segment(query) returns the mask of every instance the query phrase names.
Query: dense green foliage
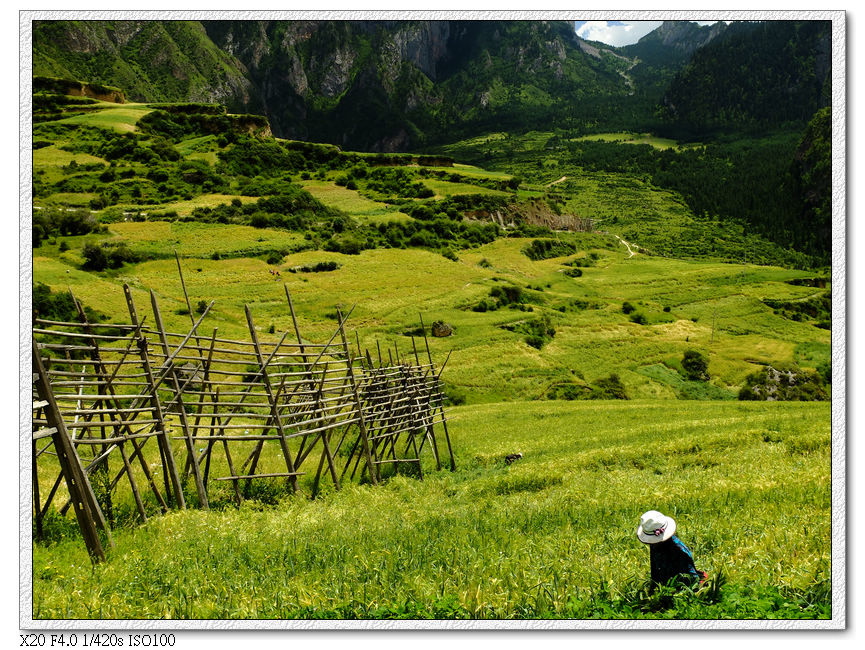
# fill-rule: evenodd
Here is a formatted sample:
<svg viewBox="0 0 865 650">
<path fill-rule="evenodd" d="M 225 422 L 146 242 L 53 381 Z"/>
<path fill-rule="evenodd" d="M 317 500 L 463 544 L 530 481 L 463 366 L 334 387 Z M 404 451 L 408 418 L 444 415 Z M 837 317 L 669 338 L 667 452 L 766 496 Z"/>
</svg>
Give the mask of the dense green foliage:
<svg viewBox="0 0 865 650">
<path fill-rule="evenodd" d="M 70 210 L 45 209 L 33 211 L 32 244 L 34 248 L 38 248 L 47 237 L 83 235 L 92 232 L 99 232 L 103 228 L 94 216 L 85 210 Z"/>
<path fill-rule="evenodd" d="M 744 387 L 739 392 L 739 400 L 806 401 L 821 401 L 830 399 L 824 387 L 824 377 L 818 372 L 806 371 L 799 368 L 794 364 L 773 364 L 747 376 Z"/>
<path fill-rule="evenodd" d="M 475 164 L 520 174 L 528 183 L 543 183 L 562 174 L 567 179 L 547 191 L 551 198 L 562 192 L 576 193 L 573 179 L 594 171 L 606 180 L 604 189 L 616 195 L 610 198 L 616 205 L 624 202 L 626 178 L 677 193 L 697 220 L 689 237 L 666 238 L 664 229 L 646 232 L 644 228 L 622 236 L 658 253 L 675 254 L 707 255 L 797 265 L 828 265 L 831 251 L 828 180 L 830 156 L 825 118 L 816 122 L 806 140 L 799 132 L 781 132 L 755 139 L 724 138 L 701 146 L 661 149 L 645 144 L 623 144 L 582 139 L 564 130 L 549 134 L 478 138 L 442 148 L 446 152 Z M 823 192 L 801 190 L 802 163 L 808 150 L 809 186 L 821 187 Z M 615 210 L 610 223 L 629 223 L 631 219 L 627 211 Z M 739 246 L 735 242 L 744 235 L 758 234 L 763 243 L 753 238 Z M 815 143 L 807 150 L 800 142 Z M 766 247 L 766 240 L 776 243 Z"/>
<path fill-rule="evenodd" d="M 688 350 L 684 353 L 681 364 L 686 379 L 693 380 L 707 380 L 709 376 L 708 371 L 709 359 L 703 354 L 696 350 Z"/>
<path fill-rule="evenodd" d="M 236 60 L 212 44 L 200 23 L 193 21 L 138 21 L 134 20 L 102 21 L 35 21 L 33 25 L 33 68 L 34 74 L 115 86 L 123 89 L 129 98 L 138 101 L 194 101 L 217 97 L 237 110 L 249 84 Z"/>
<path fill-rule="evenodd" d="M 819 110 L 809 123 L 795 152 L 788 185 L 783 189 L 788 191 L 795 197 L 800 226 L 793 233 L 795 245 L 811 251 L 820 252 L 831 250 L 832 213 L 832 169 L 831 108 L 826 108 Z"/>
<path fill-rule="evenodd" d="M 58 292 L 53 292 L 49 286 L 41 282 L 37 282 L 32 288 L 32 317 L 41 319 L 68 322 L 79 322 L 79 316 L 72 295 L 68 291 Z M 82 306 L 85 314 L 89 322 L 99 322 L 105 319 L 105 315 L 93 309 L 89 306 Z"/>
<path fill-rule="evenodd" d="M 664 98 L 664 116 L 681 132 L 699 133 L 704 137 L 707 131 L 725 129 L 762 129 L 787 123 L 804 124 L 822 107 L 829 103 L 831 76 L 831 23 L 822 21 L 768 21 L 755 23 L 732 23 L 723 35 L 696 51 L 688 65 L 673 80 Z"/>
</svg>

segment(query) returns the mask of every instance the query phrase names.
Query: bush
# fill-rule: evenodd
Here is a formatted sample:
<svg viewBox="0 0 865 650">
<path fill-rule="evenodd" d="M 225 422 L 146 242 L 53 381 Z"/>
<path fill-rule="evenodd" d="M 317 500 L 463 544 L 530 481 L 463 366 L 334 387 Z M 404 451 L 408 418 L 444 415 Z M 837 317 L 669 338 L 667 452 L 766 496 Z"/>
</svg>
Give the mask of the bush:
<svg viewBox="0 0 865 650">
<path fill-rule="evenodd" d="M 445 384 L 443 390 L 443 397 L 444 395 L 443 404 L 446 406 L 455 406 L 463 404 L 466 402 L 467 395 L 465 390 L 459 387 L 453 385 Z"/>
<path fill-rule="evenodd" d="M 106 254 L 109 267 L 113 269 L 119 268 L 126 263 L 137 263 L 141 258 L 124 244 L 117 245 L 119 246 L 109 248 Z"/>
<path fill-rule="evenodd" d="M 622 308 L 623 313 L 627 315 L 635 311 L 636 308 L 629 302 L 627 302 L 627 301 L 623 303 Z"/>
<path fill-rule="evenodd" d="M 537 239 L 532 241 L 528 247 L 524 248 L 522 252 L 533 261 L 537 261 L 570 255 L 576 252 L 576 245 L 565 241 L 548 239 Z"/>
<path fill-rule="evenodd" d="M 647 325 L 648 321 L 647 317 L 641 312 L 636 312 L 630 315 L 630 320 L 633 322 L 642 325 Z"/>
<path fill-rule="evenodd" d="M 701 381 L 705 381 L 709 379 L 708 370 L 709 359 L 697 350 L 686 350 L 683 356 L 681 364 L 685 377 L 690 380 Z"/>
<path fill-rule="evenodd" d="M 88 241 L 83 247 L 82 254 L 85 260 L 82 268 L 86 270 L 102 271 L 108 268 L 109 262 L 107 257 L 103 248 Z"/>
<path fill-rule="evenodd" d="M 823 377 L 816 372 L 803 370 L 794 364 L 779 364 L 769 365 L 748 376 L 738 396 L 740 400 L 791 401 L 823 401 L 829 399 L 828 395 L 824 387 Z"/>
<path fill-rule="evenodd" d="M 592 389 L 592 393 L 589 399 L 629 399 L 626 393 L 625 388 L 617 374 L 613 373 L 606 377 L 596 381 Z"/>
<path fill-rule="evenodd" d="M 546 398 L 552 400 L 566 400 L 571 401 L 576 400 L 587 399 L 591 394 L 591 390 L 589 387 L 575 383 L 567 383 L 551 387 L 546 394 Z"/>
</svg>

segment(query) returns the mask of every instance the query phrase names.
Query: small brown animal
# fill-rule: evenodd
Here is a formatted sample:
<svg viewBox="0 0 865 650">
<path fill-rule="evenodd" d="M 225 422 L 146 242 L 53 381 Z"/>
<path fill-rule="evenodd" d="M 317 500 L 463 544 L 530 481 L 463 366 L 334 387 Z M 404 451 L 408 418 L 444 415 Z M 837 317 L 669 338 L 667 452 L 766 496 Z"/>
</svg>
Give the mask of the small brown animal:
<svg viewBox="0 0 865 650">
<path fill-rule="evenodd" d="M 510 465 L 511 464 L 515 461 L 522 458 L 522 453 L 513 453 L 515 454 L 510 454 L 505 457 L 505 461 L 506 465 Z"/>
</svg>

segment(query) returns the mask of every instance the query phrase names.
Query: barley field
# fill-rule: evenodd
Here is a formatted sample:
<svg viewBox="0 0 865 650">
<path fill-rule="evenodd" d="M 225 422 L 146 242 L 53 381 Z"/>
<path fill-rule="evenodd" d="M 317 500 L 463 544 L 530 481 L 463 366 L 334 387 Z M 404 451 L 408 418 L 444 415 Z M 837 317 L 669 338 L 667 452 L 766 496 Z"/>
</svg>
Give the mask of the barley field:
<svg viewBox="0 0 865 650">
<path fill-rule="evenodd" d="M 163 619 L 420 618 L 516 619 L 521 618 L 602 619 L 665 618 L 703 619 L 828 618 L 831 614 L 830 430 L 828 404 L 659 401 L 609 402 L 501 403 L 449 409 L 449 426 L 458 464 L 455 472 L 426 467 L 424 479 L 393 475 L 383 486 L 348 484 L 311 502 L 305 495 L 284 498 L 271 508 L 249 503 L 206 512 L 191 510 L 153 518 L 141 527 L 117 529 L 107 563 L 91 567 L 81 540 L 58 523 L 54 542 L 34 545 L 33 618 Z M 711 575 L 709 585 L 697 592 L 647 592 L 648 552 L 634 535 L 642 511 L 657 508 L 677 520 L 679 536 L 693 551 L 697 566 Z M 523 459 L 506 466 L 504 455 L 520 451 Z"/>
</svg>

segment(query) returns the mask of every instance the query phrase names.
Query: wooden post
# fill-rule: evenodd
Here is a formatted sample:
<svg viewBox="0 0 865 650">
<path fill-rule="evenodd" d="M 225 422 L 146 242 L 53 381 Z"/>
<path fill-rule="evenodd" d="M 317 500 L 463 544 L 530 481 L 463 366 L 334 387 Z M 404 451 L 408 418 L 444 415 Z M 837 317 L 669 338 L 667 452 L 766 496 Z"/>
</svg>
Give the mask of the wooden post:
<svg viewBox="0 0 865 650">
<path fill-rule="evenodd" d="M 43 521 L 44 517 L 42 512 L 37 465 L 37 447 L 36 440 L 32 440 L 32 476 L 33 486 L 34 510 L 34 515 L 36 522 L 36 539 L 43 539 Z"/>
<path fill-rule="evenodd" d="M 192 460 L 192 471 L 201 507 L 206 510 L 210 508 L 195 451 L 194 444 L 191 436 L 191 432 L 182 399 L 182 388 L 174 365 L 171 361 L 169 373 L 171 377 L 178 406 L 178 412 L 180 419 L 188 454 Z M 172 356 L 167 340 L 166 332 L 164 327 L 155 293 L 151 289 L 150 293 L 156 328 L 158 330 L 164 354 L 167 360 Z"/>
<path fill-rule="evenodd" d="M 113 396 L 110 403 L 106 399 L 105 403 L 119 410 L 120 404 L 116 397 L 116 391 L 112 383 L 120 367 L 119 363 L 114 372 L 110 376 L 104 364 L 98 348 L 98 341 L 93 337 L 90 342 L 94 349 L 91 353 L 91 360 L 95 361 L 94 370 L 99 379 L 103 381 L 105 392 Z M 140 515 L 143 521 L 147 520 L 146 512 L 127 456 L 121 442 L 118 446 L 123 460 L 123 469 L 117 477 L 108 487 L 108 496 L 125 471 L 129 479 L 131 489 Z M 71 296 L 85 333 L 92 334 L 93 332 L 83 307 L 70 291 Z M 123 436 L 124 432 L 131 433 L 131 429 L 128 424 L 121 427 L 115 425 L 115 433 Z M 105 470 L 107 475 L 108 467 L 106 457 L 105 464 Z M 130 345 L 127 351 L 131 348 L 132 339 L 130 339 Z M 122 356 L 125 360 L 126 353 Z M 142 458 L 142 465 L 145 464 Z M 107 450 L 103 449 L 103 454 Z"/>
<path fill-rule="evenodd" d="M 443 406 L 439 404 L 439 409 L 442 414 L 442 423 L 449 454 L 451 463 L 451 471 L 456 471 L 456 466 L 448 431 Z M 432 365 L 432 361 L 430 349 L 424 323 L 423 322 L 422 314 L 419 315 L 424 336 L 425 345 L 428 356 L 429 363 Z"/>
<path fill-rule="evenodd" d="M 251 337 L 261 371 L 262 379 L 271 409 L 272 422 L 277 431 L 281 447 L 289 474 L 290 483 L 294 492 L 298 491 L 296 470 L 286 440 L 278 407 L 270 379 L 265 369 L 265 360 L 262 353 L 249 306 L 245 304 L 245 313 Z"/>
<path fill-rule="evenodd" d="M 427 431 L 425 439 L 422 441 L 418 452 L 418 456 L 422 450 L 425 440 L 428 438 L 430 442 L 436 464 L 436 470 L 440 472 L 441 468 L 440 459 L 434 432 L 434 427 L 432 421 L 432 417 L 430 417 L 430 421 L 427 427 Z M 418 368 L 420 368 L 420 362 L 414 336 L 411 337 L 411 338 L 414 355 Z M 427 404 L 427 409 L 432 413 L 429 396 L 433 390 L 429 389 L 428 391 Z"/>
<path fill-rule="evenodd" d="M 92 561 L 98 563 L 105 560 L 105 553 L 96 528 L 98 504 L 62 418 L 49 382 L 47 373 L 42 362 L 36 340 L 32 339 L 33 372 L 36 376 L 35 383 L 40 400 L 47 402 L 44 411 L 49 427 L 54 429 L 52 437 L 60 466 L 70 495 L 80 529 Z"/>
<path fill-rule="evenodd" d="M 157 385 L 154 378 L 148 352 L 146 338 L 141 335 L 137 314 L 131 291 L 127 283 L 123 287 L 132 324 L 138 328 L 138 345 L 150 393 L 150 400 L 155 418 L 158 422 L 160 433 L 157 438 L 163 463 L 164 486 L 170 498 L 173 489 L 176 507 L 185 510 L 186 506 L 181 484 L 165 422 L 161 403 L 157 391 Z"/>
<path fill-rule="evenodd" d="M 356 379 L 354 375 L 351 357 L 344 328 L 344 321 L 340 308 L 336 308 L 339 324 L 339 329 L 345 353 L 347 365 L 347 370 L 358 414 L 360 433 L 363 447 L 363 451 L 372 483 L 377 484 L 380 478 L 378 474 L 378 467 L 373 463 L 373 459 L 370 452 L 369 443 L 363 411 L 363 406 L 359 394 Z"/>
</svg>

